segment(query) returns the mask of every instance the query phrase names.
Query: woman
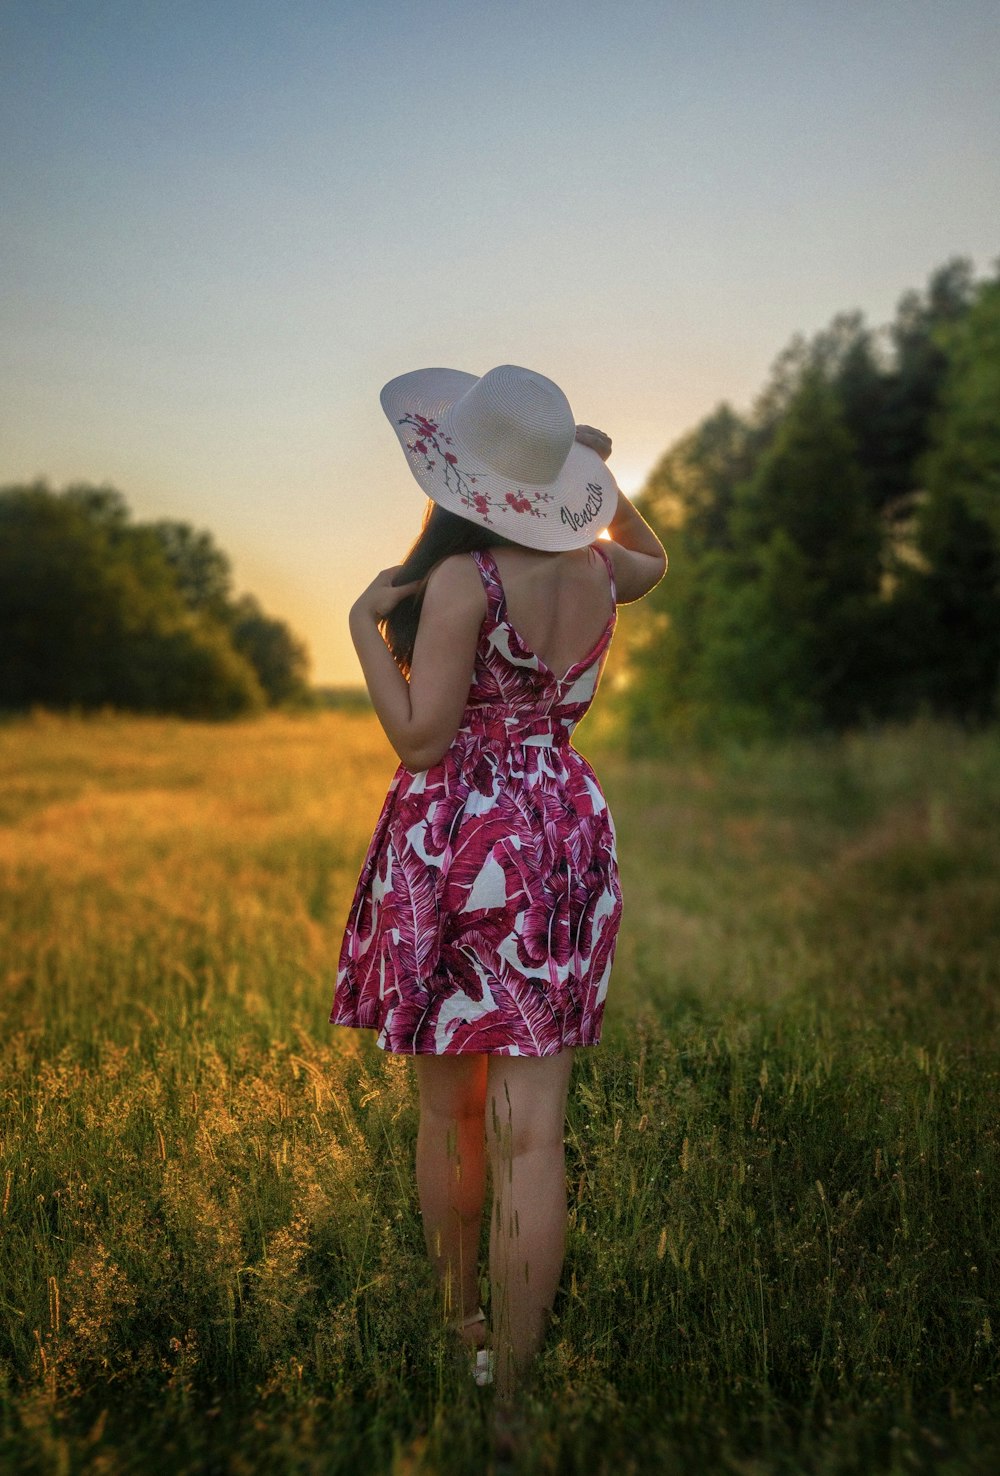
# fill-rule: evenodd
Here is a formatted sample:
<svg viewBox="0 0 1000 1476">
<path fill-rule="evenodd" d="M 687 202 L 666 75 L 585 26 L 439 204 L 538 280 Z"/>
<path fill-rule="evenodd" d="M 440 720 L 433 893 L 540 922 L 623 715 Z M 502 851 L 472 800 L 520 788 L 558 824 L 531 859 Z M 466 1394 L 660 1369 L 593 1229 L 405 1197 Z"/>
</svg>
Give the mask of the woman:
<svg viewBox="0 0 1000 1476">
<path fill-rule="evenodd" d="M 415 1168 L 426 1239 L 456 1330 L 477 1353 L 476 1382 L 495 1381 L 500 1423 L 508 1421 L 516 1392 L 542 1342 L 563 1266 L 567 1210 L 563 1140 L 567 1092 L 575 1049 L 598 1044 L 622 906 L 613 821 L 593 769 L 568 740 L 594 695 L 614 628 L 617 603 L 635 601 L 659 583 L 668 560 L 656 535 L 618 489 L 605 463 L 612 447 L 604 433 L 575 424 L 565 395 L 550 379 L 506 364 L 480 377 L 447 370 L 422 370 L 390 381 L 380 397 L 418 483 L 430 498 L 423 529 L 402 566 L 382 571 L 351 607 L 350 629 L 376 712 L 399 760 L 358 881 L 342 945 L 330 1023 L 376 1030 L 380 1048 L 413 1055 L 421 1103 Z M 491 1337 L 478 1304 L 478 1254 L 488 1160 L 494 1191 L 490 1241 Z"/>
</svg>

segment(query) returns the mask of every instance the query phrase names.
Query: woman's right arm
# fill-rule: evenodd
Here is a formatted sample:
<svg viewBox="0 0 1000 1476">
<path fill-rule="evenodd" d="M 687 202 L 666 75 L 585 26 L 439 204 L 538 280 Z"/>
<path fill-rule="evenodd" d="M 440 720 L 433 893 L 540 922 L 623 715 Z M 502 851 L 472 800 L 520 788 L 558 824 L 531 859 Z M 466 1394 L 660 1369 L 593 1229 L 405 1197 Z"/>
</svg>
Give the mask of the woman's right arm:
<svg viewBox="0 0 1000 1476">
<path fill-rule="evenodd" d="M 614 567 L 618 603 L 630 603 L 649 593 L 662 578 L 667 570 L 668 557 L 656 533 L 624 494 L 619 492 L 615 515 L 607 530 L 612 546 L 608 551 Z M 576 440 L 594 450 L 606 461 L 611 453 L 611 440 L 605 433 L 588 426 L 578 426 Z"/>
<path fill-rule="evenodd" d="M 625 495 L 619 492 L 615 516 L 608 528 L 608 534 L 613 548 L 609 551 L 614 565 L 618 603 L 627 603 L 638 599 L 651 591 L 667 571 L 668 557 L 657 535 Z"/>
</svg>

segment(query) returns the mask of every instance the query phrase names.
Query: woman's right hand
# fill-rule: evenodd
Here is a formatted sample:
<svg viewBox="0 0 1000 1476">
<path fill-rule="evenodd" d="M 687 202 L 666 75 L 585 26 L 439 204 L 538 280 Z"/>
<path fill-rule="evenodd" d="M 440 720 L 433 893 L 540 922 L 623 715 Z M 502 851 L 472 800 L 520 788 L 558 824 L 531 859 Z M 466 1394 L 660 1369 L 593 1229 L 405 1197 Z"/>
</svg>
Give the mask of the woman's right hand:
<svg viewBox="0 0 1000 1476">
<path fill-rule="evenodd" d="M 575 438 L 577 442 L 593 450 L 606 462 L 611 454 L 612 446 L 611 438 L 601 430 L 585 425 L 577 425 Z"/>
<path fill-rule="evenodd" d="M 408 581 L 400 585 L 394 585 L 393 580 L 404 566 L 396 565 L 381 571 L 362 594 L 358 596 L 352 607 L 352 612 L 373 617 L 378 621 L 384 619 L 402 599 L 416 592 L 421 580 Z"/>
</svg>

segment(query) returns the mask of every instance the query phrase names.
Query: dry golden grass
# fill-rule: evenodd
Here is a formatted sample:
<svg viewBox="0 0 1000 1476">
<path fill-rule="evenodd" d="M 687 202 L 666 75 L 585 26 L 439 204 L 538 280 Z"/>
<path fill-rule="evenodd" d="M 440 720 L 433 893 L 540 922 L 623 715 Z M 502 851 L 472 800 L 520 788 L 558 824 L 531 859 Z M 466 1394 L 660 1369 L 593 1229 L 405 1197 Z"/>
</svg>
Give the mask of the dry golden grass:
<svg viewBox="0 0 1000 1476">
<path fill-rule="evenodd" d="M 85 721 L 44 715 L 0 726 L 0 1231 L 0 1466 L 24 1471 L 465 1471 L 484 1468 L 484 1404 L 444 1335 L 422 1243 L 411 1165 L 417 1114 L 409 1063 L 327 1023 L 337 951 L 357 871 L 396 760 L 370 715 L 330 714 L 215 725 L 108 716 Z M 602 1050 L 579 1054 L 568 1127 L 570 1234 L 565 1284 L 539 1378 L 544 1396 L 532 1471 L 985 1471 L 996 1454 L 998 1140 L 996 1027 L 1000 946 L 1000 752 L 995 735 L 965 736 L 935 725 L 761 751 L 629 761 L 586 723 L 577 737 L 603 779 L 617 823 L 626 907 Z"/>
</svg>

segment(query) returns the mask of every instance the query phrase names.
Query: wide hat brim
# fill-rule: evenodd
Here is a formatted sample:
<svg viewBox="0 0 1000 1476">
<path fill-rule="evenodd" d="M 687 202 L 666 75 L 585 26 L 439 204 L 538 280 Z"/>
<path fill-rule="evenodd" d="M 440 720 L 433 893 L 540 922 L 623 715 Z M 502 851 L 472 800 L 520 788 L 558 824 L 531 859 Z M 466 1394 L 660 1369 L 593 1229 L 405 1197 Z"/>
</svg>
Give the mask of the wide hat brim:
<svg viewBox="0 0 1000 1476">
<path fill-rule="evenodd" d="M 613 521 L 619 489 L 606 463 L 590 448 L 573 441 L 555 479 L 544 483 L 518 481 L 499 473 L 463 445 L 450 418 L 453 406 L 479 381 L 475 375 L 451 369 L 431 368 L 404 374 L 387 383 L 380 394 L 381 405 L 400 442 L 412 475 L 428 497 L 448 510 L 524 546 L 556 553 L 588 545 Z"/>
</svg>

